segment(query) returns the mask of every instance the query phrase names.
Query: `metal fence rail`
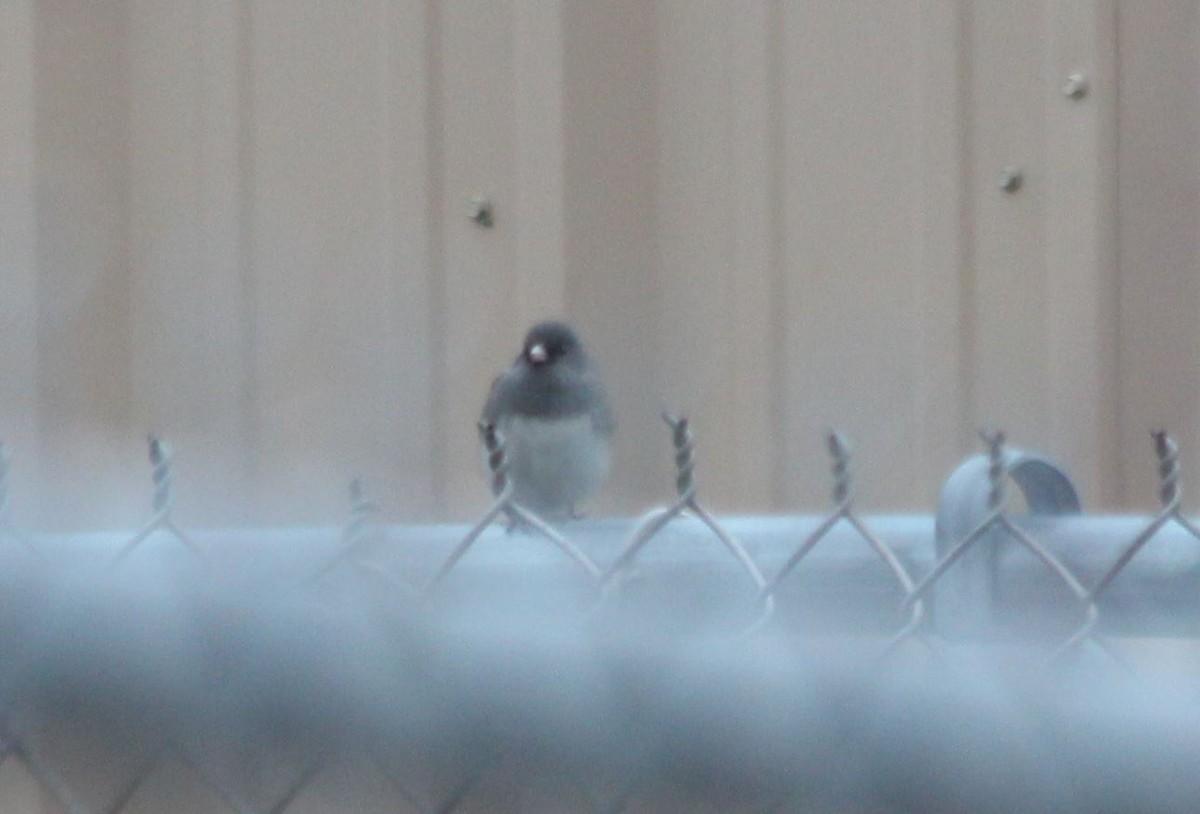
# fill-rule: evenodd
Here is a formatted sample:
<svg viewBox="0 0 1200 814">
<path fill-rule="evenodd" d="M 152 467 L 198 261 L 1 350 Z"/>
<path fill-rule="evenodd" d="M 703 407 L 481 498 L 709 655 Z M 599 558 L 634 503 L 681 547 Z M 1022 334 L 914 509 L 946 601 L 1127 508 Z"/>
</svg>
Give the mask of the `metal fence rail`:
<svg viewBox="0 0 1200 814">
<path fill-rule="evenodd" d="M 949 478 L 936 516 L 864 515 L 855 504 L 848 443 L 832 434 L 833 508 L 822 516 L 715 518 L 699 499 L 688 422 L 667 416 L 678 473 L 676 501 L 637 520 L 585 520 L 554 528 L 510 500 L 502 437 L 481 428 L 499 498 L 475 526 L 382 526 L 360 483 L 352 484 L 349 521 L 339 529 L 190 531 L 174 520 L 170 449 L 152 437 L 153 515 L 134 535 L 33 536 L 13 526 L 7 508 L 8 461 L 0 452 L 0 811 L 137 812 L 437 811 L 1200 810 L 1200 781 L 1189 767 L 1200 750 L 1200 684 L 1191 672 L 1132 663 L 1123 637 L 1195 636 L 1200 627 L 1200 535 L 1180 509 L 1178 451 L 1165 433 L 1153 435 L 1162 483 L 1159 512 L 1151 517 L 1085 517 L 1069 477 L 1047 460 L 1007 448 L 1000 432 Z M 1021 489 L 1028 515 L 1007 509 L 1010 483 Z"/>
</svg>

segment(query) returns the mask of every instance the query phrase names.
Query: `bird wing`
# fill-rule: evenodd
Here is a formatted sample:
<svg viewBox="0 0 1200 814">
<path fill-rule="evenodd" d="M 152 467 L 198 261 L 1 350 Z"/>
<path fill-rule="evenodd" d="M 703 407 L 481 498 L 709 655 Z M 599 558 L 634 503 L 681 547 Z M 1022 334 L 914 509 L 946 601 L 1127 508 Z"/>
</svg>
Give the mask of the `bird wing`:
<svg viewBox="0 0 1200 814">
<path fill-rule="evenodd" d="M 614 434 L 616 427 L 616 420 L 610 405 L 606 390 L 596 373 L 591 373 L 586 378 L 586 383 L 593 394 L 591 400 L 593 405 L 590 410 L 593 428 L 601 435 L 607 437 Z"/>
</svg>

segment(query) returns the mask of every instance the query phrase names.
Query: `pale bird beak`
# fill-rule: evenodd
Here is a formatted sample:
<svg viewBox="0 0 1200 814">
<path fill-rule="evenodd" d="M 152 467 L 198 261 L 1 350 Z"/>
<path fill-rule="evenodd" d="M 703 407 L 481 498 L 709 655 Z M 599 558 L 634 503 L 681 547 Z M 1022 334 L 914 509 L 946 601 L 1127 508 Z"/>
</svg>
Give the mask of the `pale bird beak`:
<svg viewBox="0 0 1200 814">
<path fill-rule="evenodd" d="M 530 361 L 534 364 L 540 364 L 545 363 L 548 359 L 548 352 L 544 344 L 538 343 L 531 346 L 528 350 L 527 354 Z"/>
</svg>

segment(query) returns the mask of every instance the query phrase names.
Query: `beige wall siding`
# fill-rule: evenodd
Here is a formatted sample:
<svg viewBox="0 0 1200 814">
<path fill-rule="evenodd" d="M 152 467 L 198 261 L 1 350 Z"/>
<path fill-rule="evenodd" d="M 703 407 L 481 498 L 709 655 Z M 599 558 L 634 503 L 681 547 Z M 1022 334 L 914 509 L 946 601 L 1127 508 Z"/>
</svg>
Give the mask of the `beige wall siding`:
<svg viewBox="0 0 1200 814">
<path fill-rule="evenodd" d="M 148 503 L 142 435 L 159 430 L 174 441 L 185 523 L 331 523 L 343 513 L 347 480 L 359 474 L 391 518 L 467 517 L 486 502 L 473 425 L 488 382 L 533 319 L 563 313 L 578 323 L 610 378 L 621 422 L 615 477 L 598 511 L 635 511 L 670 493 L 663 406 L 695 417 L 704 494 L 726 510 L 818 508 L 828 492 L 822 432 L 836 426 L 857 440 L 862 501 L 873 508 L 926 508 L 978 427 L 1005 426 L 1015 442 L 1064 460 L 1093 506 L 1147 505 L 1152 493 L 1146 428 L 1163 422 L 1192 450 L 1197 438 L 1197 233 L 1196 11 L 1192 3 L 1059 0 L 800 3 L 354 0 L 346 3 L 209 0 L 17 1 L 2 8 L 0 258 L 0 431 L 14 455 L 18 517 L 35 527 L 134 526 Z M 483 229 L 466 219 L 467 200 L 479 193 L 495 202 L 495 228 Z M 1078 101 L 1061 93 L 1067 74 L 1086 73 L 1089 93 Z M 1019 192 L 1002 192 L 997 177 L 1010 164 L 1024 172 Z"/>
<path fill-rule="evenodd" d="M 933 393 L 930 389 L 958 374 L 953 356 L 936 356 L 926 338 L 931 331 L 946 336 L 953 355 L 964 351 L 953 331 L 959 300 L 935 307 L 927 298 L 938 294 L 927 287 L 925 252 L 936 248 L 923 239 L 921 222 L 957 215 L 921 178 L 957 170 L 953 140 L 934 156 L 921 153 L 926 140 L 949 137 L 923 115 L 919 92 L 957 69 L 953 58 L 931 64 L 921 60 L 931 43 L 958 31 L 924 22 L 929 9 L 917 2 L 870 9 L 863 3 L 839 4 L 836 9 L 813 2 L 787 5 L 783 20 L 782 103 L 779 167 L 783 181 L 780 224 L 783 231 L 780 364 L 784 385 L 781 424 L 787 460 L 781 474 L 792 502 L 826 490 L 821 431 L 838 426 L 858 441 L 861 494 L 871 505 L 930 505 L 948 460 L 935 461 L 938 442 L 927 431 L 948 431 L 954 441 L 945 451 L 963 450 L 962 417 L 940 428 L 930 423 L 929 406 L 963 413 L 956 392 Z M 938 104 L 954 104 L 951 96 L 938 98 Z"/>
<path fill-rule="evenodd" d="M 32 1 L 0 4 L 0 108 L 7 112 L 0 119 L 0 349 L 0 419 L 4 426 L 4 435 L 13 447 L 24 451 L 30 459 L 36 458 L 39 396 L 37 381 L 38 360 L 36 197 L 38 179 L 34 105 L 35 14 Z M 35 460 L 28 460 L 22 485 L 13 488 L 13 499 L 29 503 L 33 496 Z"/>
<path fill-rule="evenodd" d="M 654 497 L 670 491 L 670 463 L 659 413 L 663 408 L 663 331 L 659 324 L 662 299 L 656 204 L 658 191 L 655 121 L 659 94 L 653 78 L 658 58 L 656 5 L 639 0 L 599 0 L 593 3 L 563 2 L 564 106 L 564 201 L 566 313 L 578 325 L 598 356 L 611 389 L 618 422 L 613 480 L 597 511 L 627 511 L 643 509 Z M 485 351 L 487 374 L 470 385 L 475 388 L 515 355 L 522 331 L 540 313 L 532 311 L 506 323 L 507 345 Z M 471 494 L 479 495 L 476 470 L 459 475 L 470 483 Z M 474 393 L 462 397 L 478 405 Z"/>
<path fill-rule="evenodd" d="M 1200 271 L 1200 231 L 1197 227 L 1200 198 L 1200 107 L 1194 103 L 1200 94 L 1200 7 L 1186 0 L 1157 0 L 1148 4 L 1120 3 L 1118 16 L 1120 97 L 1118 194 L 1119 294 L 1119 387 L 1117 392 L 1122 418 L 1119 437 L 1124 454 L 1118 462 L 1126 497 L 1143 501 L 1157 490 L 1145 450 L 1145 427 L 1159 424 L 1183 430 L 1188 460 L 1200 461 Z"/>
</svg>

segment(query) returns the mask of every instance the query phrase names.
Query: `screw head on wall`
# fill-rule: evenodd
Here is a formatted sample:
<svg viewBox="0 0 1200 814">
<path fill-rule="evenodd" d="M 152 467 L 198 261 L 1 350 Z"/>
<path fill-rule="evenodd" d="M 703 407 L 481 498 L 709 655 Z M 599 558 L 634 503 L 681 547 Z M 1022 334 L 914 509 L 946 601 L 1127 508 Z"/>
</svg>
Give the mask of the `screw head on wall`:
<svg viewBox="0 0 1200 814">
<path fill-rule="evenodd" d="M 486 196 L 475 196 L 469 199 L 468 204 L 467 212 L 469 219 L 477 225 L 483 228 L 491 228 L 494 224 L 494 211 L 492 202 Z"/>
<path fill-rule="evenodd" d="M 1062 93 L 1067 97 L 1074 100 L 1078 100 L 1083 98 L 1087 95 L 1088 89 L 1088 83 L 1085 75 L 1081 73 L 1072 73 L 1066 79 L 1062 87 Z"/>
<path fill-rule="evenodd" d="M 1000 174 L 998 182 L 1000 189 L 1007 193 L 1014 193 L 1020 189 L 1023 183 L 1023 174 L 1019 168 L 1011 166 L 1004 168 Z"/>
</svg>

